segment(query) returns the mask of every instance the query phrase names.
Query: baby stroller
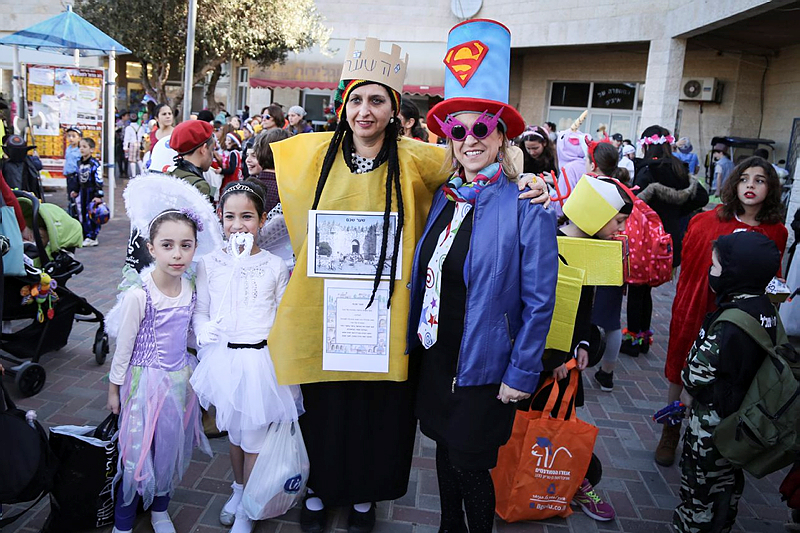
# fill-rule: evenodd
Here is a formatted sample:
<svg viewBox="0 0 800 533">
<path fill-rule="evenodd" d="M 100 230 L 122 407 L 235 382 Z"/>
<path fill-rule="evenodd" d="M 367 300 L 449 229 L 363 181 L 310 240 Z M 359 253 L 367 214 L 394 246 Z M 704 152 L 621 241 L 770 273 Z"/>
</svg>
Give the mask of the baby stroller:
<svg viewBox="0 0 800 533">
<path fill-rule="evenodd" d="M 21 393 L 26 396 L 37 394 L 45 384 L 46 372 L 39 362 L 41 355 L 61 348 L 67 344 L 74 320 L 99 323 L 93 346 L 96 363 L 103 364 L 109 351 L 108 337 L 104 329 L 104 315 L 84 299 L 66 288 L 68 280 L 83 271 L 84 267 L 71 253 L 82 241 L 83 236 L 80 223 L 69 217 L 64 210 L 53 204 L 40 203 L 35 196 L 27 192 L 15 190 L 27 223 L 32 230 L 36 242 L 25 244 L 26 277 L 6 277 L 3 298 L 3 321 L 16 320 L 31 320 L 30 324 L 12 333 L 0 333 L 0 348 L 9 355 L 0 353 L 0 358 L 8 361 L 15 365 L 8 369 Z M 55 283 L 46 287 L 46 275 Z M 40 221 L 44 222 L 44 237 L 40 231 Z"/>
</svg>

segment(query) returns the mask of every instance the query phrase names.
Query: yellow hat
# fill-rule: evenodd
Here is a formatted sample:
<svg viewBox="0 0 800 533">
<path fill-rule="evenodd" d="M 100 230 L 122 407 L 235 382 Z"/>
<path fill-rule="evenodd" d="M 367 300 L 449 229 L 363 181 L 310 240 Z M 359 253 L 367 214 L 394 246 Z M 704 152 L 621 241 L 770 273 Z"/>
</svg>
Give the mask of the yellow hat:
<svg viewBox="0 0 800 533">
<path fill-rule="evenodd" d="M 564 214 L 582 231 L 588 235 L 593 236 L 605 226 L 624 207 L 625 203 L 616 185 L 584 174 L 578 182 L 563 207 Z"/>
</svg>

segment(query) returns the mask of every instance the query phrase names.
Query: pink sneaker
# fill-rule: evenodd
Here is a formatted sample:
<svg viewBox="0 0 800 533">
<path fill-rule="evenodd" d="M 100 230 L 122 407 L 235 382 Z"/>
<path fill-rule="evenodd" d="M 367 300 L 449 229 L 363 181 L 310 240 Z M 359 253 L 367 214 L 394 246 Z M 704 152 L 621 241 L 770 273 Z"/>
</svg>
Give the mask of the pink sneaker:
<svg viewBox="0 0 800 533">
<path fill-rule="evenodd" d="M 615 512 L 611 505 L 603 501 L 586 478 L 574 495 L 572 502 L 579 504 L 585 514 L 598 521 L 609 521 L 615 519 Z"/>
</svg>

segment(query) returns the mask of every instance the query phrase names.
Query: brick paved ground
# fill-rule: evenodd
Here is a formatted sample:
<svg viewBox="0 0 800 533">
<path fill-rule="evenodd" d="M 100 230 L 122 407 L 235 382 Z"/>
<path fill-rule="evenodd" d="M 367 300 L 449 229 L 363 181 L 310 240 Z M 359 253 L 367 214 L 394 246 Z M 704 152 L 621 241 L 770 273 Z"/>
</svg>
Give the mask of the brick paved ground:
<svg viewBox="0 0 800 533">
<path fill-rule="evenodd" d="M 495 527 L 499 533 L 584 533 L 612 531 L 655 533 L 670 531 L 671 514 L 677 502 L 679 471 L 677 465 L 670 468 L 658 467 L 651 458 L 661 429 L 650 421 L 651 414 L 665 403 L 666 382 L 662 374 L 674 286 L 668 285 L 655 291 L 653 328 L 656 333 L 655 344 L 649 355 L 635 359 L 621 355 L 613 393 L 604 393 L 586 376 L 586 407 L 579 411 L 580 417 L 600 427 L 596 451 L 604 466 L 604 477 L 598 488 L 601 494 L 612 502 L 617 512 L 617 520 L 605 523 L 595 522 L 578 510 L 567 519 L 552 519 L 544 522 L 507 524 L 498 519 Z M 47 426 L 66 424 L 96 424 L 105 417 L 108 363 L 101 367 L 95 364 L 92 349 L 95 327 L 76 323 L 67 347 L 42 359 L 48 374 L 44 390 L 33 398 L 21 398 L 9 377 L 2 380 L 23 409 L 37 409 L 40 421 Z M 216 439 L 211 443 L 216 455 L 213 460 L 197 454 L 169 508 L 179 533 L 208 533 L 225 531 L 218 522 L 218 514 L 227 497 L 232 478 L 225 439 Z M 377 533 L 435 533 L 438 527 L 439 502 L 432 440 L 419 436 L 407 494 L 398 501 L 379 503 Z M 128 226 L 118 194 L 118 217 L 102 228 L 99 247 L 79 250 L 76 254 L 86 267 L 84 273 L 71 281 L 69 286 L 105 312 L 114 304 L 120 268 L 124 255 Z M 749 533 L 782 531 L 788 514 L 776 491 L 783 474 L 776 474 L 761 480 L 748 479 L 736 530 Z M 263 533 L 298 533 L 298 513 L 296 508 L 280 519 L 260 523 L 256 531 Z M 4 530 L 31 533 L 39 531 L 49 511 L 43 502 L 24 519 Z M 329 523 L 338 532 L 346 529 L 347 513 L 341 511 Z M 151 532 L 149 520 L 142 518 L 137 524 L 136 533 Z"/>
</svg>

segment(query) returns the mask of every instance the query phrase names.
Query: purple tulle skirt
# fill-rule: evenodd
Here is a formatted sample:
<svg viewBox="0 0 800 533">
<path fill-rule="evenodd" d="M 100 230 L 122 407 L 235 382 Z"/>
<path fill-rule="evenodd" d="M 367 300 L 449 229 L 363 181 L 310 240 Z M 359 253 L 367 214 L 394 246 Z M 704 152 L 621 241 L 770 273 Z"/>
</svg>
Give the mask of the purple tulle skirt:
<svg viewBox="0 0 800 533">
<path fill-rule="evenodd" d="M 124 505 L 130 505 L 136 493 L 141 495 L 145 509 L 150 506 L 154 497 L 170 495 L 179 484 L 190 462 L 195 446 L 212 457 L 212 452 L 203 431 L 199 402 L 189 383 L 196 361 L 192 356 L 191 363 L 172 373 L 155 367 L 130 366 L 127 373 L 125 385 L 121 387 L 121 403 L 119 440 L 120 454 L 120 468 Z"/>
</svg>

